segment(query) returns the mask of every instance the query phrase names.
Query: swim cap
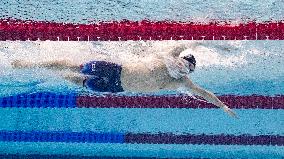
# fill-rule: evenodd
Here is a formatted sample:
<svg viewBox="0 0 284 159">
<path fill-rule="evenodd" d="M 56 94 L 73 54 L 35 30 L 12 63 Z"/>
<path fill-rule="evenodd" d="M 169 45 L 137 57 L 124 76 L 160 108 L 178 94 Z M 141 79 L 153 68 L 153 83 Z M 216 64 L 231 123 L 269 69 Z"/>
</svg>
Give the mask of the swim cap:
<svg viewBox="0 0 284 159">
<path fill-rule="evenodd" d="M 193 64 L 195 68 L 196 64 L 196 61 L 194 56 L 190 54 L 189 55 L 182 57 L 184 59 L 188 61 L 188 62 Z"/>
</svg>

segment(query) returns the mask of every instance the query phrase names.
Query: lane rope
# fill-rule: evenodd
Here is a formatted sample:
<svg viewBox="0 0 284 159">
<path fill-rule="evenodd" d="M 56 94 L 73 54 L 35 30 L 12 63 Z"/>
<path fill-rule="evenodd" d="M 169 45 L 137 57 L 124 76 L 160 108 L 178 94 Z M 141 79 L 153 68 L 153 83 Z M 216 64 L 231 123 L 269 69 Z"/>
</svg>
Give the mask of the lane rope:
<svg viewBox="0 0 284 159">
<path fill-rule="evenodd" d="M 104 41 L 147 40 L 284 40 L 284 21 L 272 21 L 257 23 L 252 21 L 246 23 L 234 24 L 229 21 L 217 21 L 206 24 L 189 22 L 163 21 L 151 21 L 147 20 L 137 21 L 132 21 L 126 20 L 120 21 L 102 22 L 94 24 L 83 24 L 63 23 L 59 23 L 44 21 L 35 21 L 8 19 L 0 19 L 0 41 L 11 40 L 20 40 L 24 41 L 29 40 L 33 41 L 37 40 L 66 41 Z"/>
<path fill-rule="evenodd" d="M 35 93 L 25 93 L 12 96 L 2 97 L 0 99 L 0 108 L 44 108 L 110 108 L 177 108 L 200 109 L 217 109 L 219 108 L 203 100 L 195 99 L 189 96 L 178 95 L 156 96 L 117 96 L 113 95 L 103 96 L 88 96 L 78 95 L 75 93 L 68 93 L 64 94 L 48 92 L 39 92 Z M 220 100 L 234 109 L 284 109 L 284 96 L 261 96 L 257 95 L 247 96 L 242 96 L 227 95 L 223 96 L 219 96 Z"/>
<path fill-rule="evenodd" d="M 101 133 L 93 132 L 77 132 L 55 131 L 5 131 L 1 130 L 0 133 L 0 141 L 7 142 L 57 142 L 80 143 L 122 143 L 135 144 L 133 143 L 142 144 L 189 144 L 198 145 L 202 144 L 215 145 L 263 145 L 284 146 L 284 136 L 276 135 L 257 135 L 255 136 L 247 134 L 239 135 L 217 134 L 216 135 L 198 134 L 187 134 L 177 135 L 169 133 L 149 134 L 151 133 L 111 133 L 99 132 Z"/>
</svg>

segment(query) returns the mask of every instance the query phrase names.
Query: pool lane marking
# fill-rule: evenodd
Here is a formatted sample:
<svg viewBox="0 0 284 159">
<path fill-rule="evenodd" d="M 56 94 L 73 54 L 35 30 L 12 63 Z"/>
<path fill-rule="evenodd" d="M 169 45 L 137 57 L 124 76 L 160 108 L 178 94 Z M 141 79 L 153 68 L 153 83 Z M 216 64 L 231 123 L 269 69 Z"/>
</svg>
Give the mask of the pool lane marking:
<svg viewBox="0 0 284 159">
<path fill-rule="evenodd" d="M 64 94 L 47 92 L 39 92 L 35 93 L 27 93 L 19 94 L 14 96 L 0 97 L 0 108 L 9 108 L 13 107 L 15 108 L 19 107 L 24 108 L 83 108 L 81 107 L 90 108 L 175 108 L 206 109 L 217 109 L 219 108 L 203 100 L 195 99 L 189 96 L 179 95 L 155 96 L 117 96 L 113 95 L 103 96 L 88 96 L 78 95 L 75 93 Z M 234 109 L 284 109 L 284 95 L 272 96 L 262 96 L 260 95 L 244 96 L 226 95 L 224 96 L 219 96 L 220 100 Z"/>
<path fill-rule="evenodd" d="M 82 132 L 52 131 L 5 131 L 1 130 L 0 133 L 0 141 L 5 142 L 57 142 L 80 143 L 112 143 L 145 144 L 189 144 L 198 145 L 202 144 L 207 145 L 261 145 L 284 146 L 284 136 L 278 135 L 260 135 L 254 136 L 247 134 L 239 135 L 219 134 L 215 135 L 199 134 L 187 134 L 177 135 L 169 133 L 149 134 L 151 133 L 109 133 L 99 132 L 101 133 L 93 132 Z"/>
<path fill-rule="evenodd" d="M 189 22 L 167 21 L 151 21 L 147 20 L 137 21 L 131 21 L 127 20 L 119 21 L 105 21 L 94 24 L 84 24 L 62 23 L 43 21 L 22 20 L 4 19 L 0 19 L 0 41 L 11 40 L 20 40 L 24 41 L 29 40 L 34 41 L 39 40 L 46 41 L 44 40 L 59 41 L 115 41 L 136 40 L 134 41 L 143 40 L 284 40 L 284 21 L 270 21 L 257 23 L 252 21 L 250 22 L 235 24 L 229 21 L 216 21 L 206 24 Z"/>
<path fill-rule="evenodd" d="M 183 95 L 175 96 L 170 96 L 108 96 L 102 97 L 96 96 L 98 97 L 92 96 L 78 96 L 76 102 L 77 107 L 98 108 L 183 108 L 202 109 L 206 108 L 210 109 L 219 108 L 203 100 L 195 99 L 189 96 L 181 96 Z M 224 96 L 219 96 L 220 100 L 234 109 L 284 109 L 284 96 L 273 96 L 275 97 L 252 95 L 254 96 L 242 96 L 226 95 Z"/>
</svg>

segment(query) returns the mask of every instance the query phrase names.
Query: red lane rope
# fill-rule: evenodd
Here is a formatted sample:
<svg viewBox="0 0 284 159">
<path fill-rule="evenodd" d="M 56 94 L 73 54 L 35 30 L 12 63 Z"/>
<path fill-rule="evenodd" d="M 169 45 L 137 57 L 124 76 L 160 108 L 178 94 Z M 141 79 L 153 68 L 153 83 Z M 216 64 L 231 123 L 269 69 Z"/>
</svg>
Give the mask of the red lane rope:
<svg viewBox="0 0 284 159">
<path fill-rule="evenodd" d="M 113 95 L 103 96 L 81 96 L 74 93 L 64 94 L 59 94 L 48 92 L 39 92 L 35 93 L 28 94 L 30 93 L 19 94 L 14 96 L 0 97 L 0 108 L 22 107 L 39 108 L 66 108 L 87 107 L 106 108 L 110 107 L 117 108 L 218 108 L 211 104 L 206 102 L 205 100 L 195 99 L 189 96 L 176 95 L 158 96 L 149 96 L 151 95 L 143 96 L 117 96 Z M 219 96 L 220 100 L 227 104 L 232 108 L 241 109 L 284 109 L 284 95 L 274 96 L 262 96 L 258 95 L 246 96 L 242 96 L 226 95 L 224 96 Z"/>
<path fill-rule="evenodd" d="M 78 96 L 76 102 L 76 107 L 112 108 L 197 108 L 219 108 L 212 104 L 205 102 L 207 101 L 194 99 L 189 96 L 107 96 L 103 97 L 93 96 Z M 228 96 L 220 96 L 219 99 L 232 108 L 237 109 L 284 109 L 284 96 L 277 96 L 273 97 L 253 95 L 254 96 L 235 96 L 232 95 Z"/>
<path fill-rule="evenodd" d="M 204 40 L 280 40 L 284 40 L 284 21 L 274 22 L 273 21 L 269 22 L 258 23 L 254 22 L 242 23 L 236 25 L 229 22 L 212 22 L 208 24 L 195 23 L 191 22 L 160 21 L 153 22 L 148 20 L 138 21 L 130 21 L 126 20 L 122 21 L 102 22 L 95 24 L 71 24 L 40 21 L 27 21 L 7 19 L 0 19 L 0 40 L 31 40 L 74 41 L 105 41 L 109 40 L 113 41 L 126 40 Z"/>
</svg>

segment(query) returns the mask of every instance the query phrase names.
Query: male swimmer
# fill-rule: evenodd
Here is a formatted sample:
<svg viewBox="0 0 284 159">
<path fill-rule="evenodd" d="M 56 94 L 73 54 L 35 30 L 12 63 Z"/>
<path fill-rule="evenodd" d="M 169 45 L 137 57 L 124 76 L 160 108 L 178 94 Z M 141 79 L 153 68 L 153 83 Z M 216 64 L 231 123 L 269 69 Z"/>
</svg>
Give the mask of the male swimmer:
<svg viewBox="0 0 284 159">
<path fill-rule="evenodd" d="M 157 56 L 147 61 L 149 63 L 136 63 L 138 62 L 126 63 L 121 65 L 108 61 L 92 61 L 79 66 L 67 61 L 54 61 L 37 63 L 33 63 L 17 60 L 11 63 L 14 68 L 33 67 L 42 67 L 60 70 L 64 69 L 69 70 L 73 73 L 64 74 L 64 78 L 74 83 L 88 88 L 94 91 L 103 92 L 110 92 L 114 93 L 126 91 L 133 92 L 156 92 L 162 90 L 175 90 L 182 88 L 193 91 L 191 92 L 202 97 L 209 102 L 221 108 L 226 112 L 233 117 L 238 117 L 228 106 L 223 103 L 212 93 L 193 83 L 189 77 L 189 73 L 195 72 L 196 61 L 193 55 L 180 56 L 180 53 L 186 49 L 183 45 L 182 47 L 177 47 L 171 51 L 165 56 Z M 156 64 L 152 67 L 146 66 L 152 63 Z"/>
</svg>

